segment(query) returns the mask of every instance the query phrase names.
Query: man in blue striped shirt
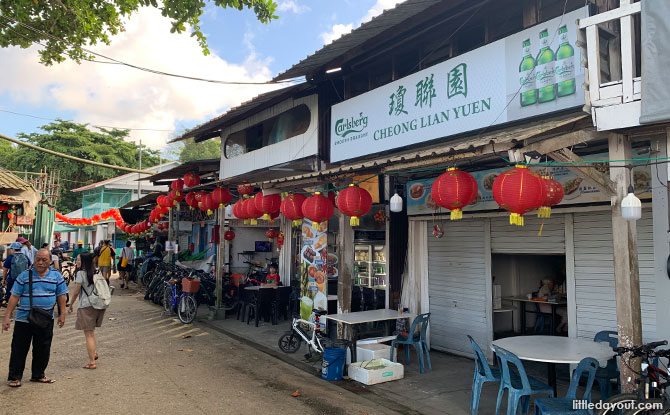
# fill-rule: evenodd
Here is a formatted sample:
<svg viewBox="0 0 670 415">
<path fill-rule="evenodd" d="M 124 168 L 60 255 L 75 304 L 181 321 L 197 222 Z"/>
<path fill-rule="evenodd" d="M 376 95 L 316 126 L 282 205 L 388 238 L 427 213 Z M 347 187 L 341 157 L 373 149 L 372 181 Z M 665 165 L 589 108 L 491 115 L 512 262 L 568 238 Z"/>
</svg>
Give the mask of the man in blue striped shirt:
<svg viewBox="0 0 670 415">
<path fill-rule="evenodd" d="M 62 328 L 65 322 L 66 295 L 68 291 L 64 280 L 60 272 L 50 269 L 51 255 L 48 249 L 40 249 L 36 255 L 32 270 L 27 270 L 20 274 L 13 285 L 5 317 L 2 326 L 2 332 L 10 329 L 10 317 L 14 309 L 18 305 L 12 341 L 8 379 L 10 387 L 20 387 L 27 355 L 32 341 L 33 348 L 32 375 L 30 381 L 44 383 L 54 383 L 53 379 L 46 377 L 45 370 L 49 362 L 51 342 L 53 335 L 53 322 L 43 329 L 30 324 L 28 318 L 30 310 L 30 293 L 29 278 L 32 271 L 32 287 L 33 307 L 39 307 L 52 313 L 57 302 L 59 310 L 58 325 Z"/>
</svg>

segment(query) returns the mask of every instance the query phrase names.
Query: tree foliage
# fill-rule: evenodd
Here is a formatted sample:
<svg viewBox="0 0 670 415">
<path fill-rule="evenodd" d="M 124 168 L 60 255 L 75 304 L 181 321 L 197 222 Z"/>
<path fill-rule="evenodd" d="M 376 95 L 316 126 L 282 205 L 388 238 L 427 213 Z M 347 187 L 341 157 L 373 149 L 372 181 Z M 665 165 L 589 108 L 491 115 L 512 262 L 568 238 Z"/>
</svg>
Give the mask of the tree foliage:
<svg viewBox="0 0 670 415">
<path fill-rule="evenodd" d="M 220 138 L 212 139 L 197 143 L 191 138 L 183 141 L 183 146 L 179 155 L 179 162 L 185 163 L 190 161 L 210 159 L 220 158 L 221 155 L 220 150 Z"/>
<path fill-rule="evenodd" d="M 128 134 L 127 130 L 102 130 L 98 132 L 88 130 L 86 125 L 60 120 L 41 127 L 43 133 L 17 134 L 17 138 L 42 148 L 48 149 L 80 158 L 124 167 L 138 168 L 139 147 L 133 142 L 124 141 Z M 0 165 L 8 170 L 29 171 L 38 171 L 45 166 L 50 170 L 60 170 L 61 185 L 59 198 L 56 205 L 57 209 L 64 213 L 81 208 L 82 193 L 71 192 L 71 190 L 96 182 L 126 174 L 126 172 L 95 166 L 49 154 L 21 146 L 6 158 L 0 158 Z M 160 159 L 157 151 L 144 149 L 142 153 L 142 167 L 145 168 L 158 164 Z"/>
<path fill-rule="evenodd" d="M 26 48 L 38 42 L 45 46 L 40 52 L 42 64 L 49 65 L 63 61 L 68 57 L 78 62 L 84 59 L 92 59 L 92 55 L 84 50 L 87 46 L 99 43 L 110 44 L 110 37 L 124 30 L 123 19 L 129 17 L 143 7 L 159 8 L 163 16 L 169 19 L 172 25 L 171 32 L 183 33 L 187 26 L 191 26 L 191 36 L 196 38 L 206 56 L 209 52 L 206 39 L 200 28 L 200 17 L 203 13 L 207 3 L 203 0 L 104 0 L 1 0 L 0 5 L 0 47 L 17 46 Z M 221 8 L 249 9 L 253 11 L 260 22 L 267 23 L 276 18 L 275 11 L 278 5 L 272 0 L 208 0 Z"/>
</svg>

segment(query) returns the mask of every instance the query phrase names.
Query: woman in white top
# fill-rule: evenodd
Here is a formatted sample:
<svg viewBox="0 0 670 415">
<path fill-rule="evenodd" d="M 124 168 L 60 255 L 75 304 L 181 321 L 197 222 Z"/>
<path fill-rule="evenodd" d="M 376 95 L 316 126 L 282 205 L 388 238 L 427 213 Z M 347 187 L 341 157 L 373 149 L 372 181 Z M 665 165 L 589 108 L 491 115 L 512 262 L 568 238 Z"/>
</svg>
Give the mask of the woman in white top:
<svg viewBox="0 0 670 415">
<path fill-rule="evenodd" d="M 121 288 L 128 289 L 128 280 L 132 267 L 134 256 L 134 252 L 131 246 L 131 242 L 127 241 L 125 246 L 122 250 L 118 266 L 119 273 L 119 277 L 121 280 Z"/>
</svg>

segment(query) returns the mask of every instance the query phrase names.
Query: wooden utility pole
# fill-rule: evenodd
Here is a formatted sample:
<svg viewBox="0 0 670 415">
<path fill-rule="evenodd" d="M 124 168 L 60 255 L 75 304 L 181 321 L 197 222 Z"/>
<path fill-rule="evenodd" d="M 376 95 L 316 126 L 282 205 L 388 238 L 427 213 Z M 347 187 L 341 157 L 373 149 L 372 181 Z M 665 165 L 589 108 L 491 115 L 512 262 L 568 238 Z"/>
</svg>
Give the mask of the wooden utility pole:
<svg viewBox="0 0 670 415">
<path fill-rule="evenodd" d="M 636 222 L 623 219 L 621 211 L 621 202 L 627 194 L 630 181 L 630 169 L 616 166 L 624 166 L 626 162 L 610 163 L 610 176 L 616 187 L 616 194 L 613 198 L 612 211 L 612 226 L 616 311 L 619 342 L 619 346 L 628 347 L 642 344 L 642 334 L 639 271 L 637 245 Z M 609 160 L 628 160 L 632 158 L 631 143 L 629 138 L 621 134 L 611 133 L 609 137 Z M 631 393 L 634 388 L 635 371 L 639 372 L 640 368 L 639 358 L 629 364 L 631 369 L 626 365 L 620 365 L 621 384 L 623 393 Z"/>
<path fill-rule="evenodd" d="M 338 313 L 345 313 L 351 311 L 352 278 L 354 262 L 354 234 L 353 229 L 350 224 L 349 218 L 338 211 L 337 214 L 339 221 L 339 229 L 337 237 L 338 255 Z M 352 334 L 350 325 L 345 325 L 338 322 L 338 338 L 352 339 Z"/>
</svg>

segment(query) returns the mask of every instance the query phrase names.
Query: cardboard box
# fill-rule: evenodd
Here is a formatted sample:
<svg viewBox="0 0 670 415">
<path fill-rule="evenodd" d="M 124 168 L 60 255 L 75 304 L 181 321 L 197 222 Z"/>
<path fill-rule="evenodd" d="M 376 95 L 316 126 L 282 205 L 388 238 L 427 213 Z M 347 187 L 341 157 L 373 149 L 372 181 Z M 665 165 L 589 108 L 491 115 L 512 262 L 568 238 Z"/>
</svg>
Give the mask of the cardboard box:
<svg viewBox="0 0 670 415">
<path fill-rule="evenodd" d="M 365 344 L 357 346 L 357 351 L 356 356 L 358 362 L 364 361 L 368 361 L 378 359 L 388 359 L 390 356 L 390 346 L 388 345 L 376 343 L 377 344 Z"/>
<path fill-rule="evenodd" d="M 368 385 L 376 384 L 404 378 L 404 368 L 402 364 L 392 362 L 386 359 L 375 359 L 375 360 L 352 363 L 348 368 L 348 374 L 350 378 L 361 383 Z"/>
</svg>

